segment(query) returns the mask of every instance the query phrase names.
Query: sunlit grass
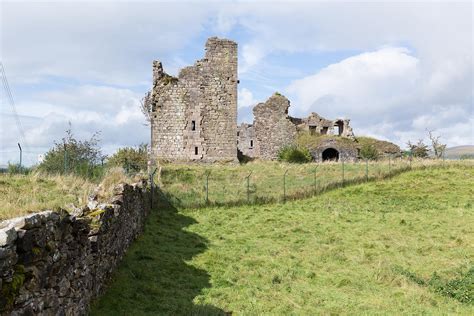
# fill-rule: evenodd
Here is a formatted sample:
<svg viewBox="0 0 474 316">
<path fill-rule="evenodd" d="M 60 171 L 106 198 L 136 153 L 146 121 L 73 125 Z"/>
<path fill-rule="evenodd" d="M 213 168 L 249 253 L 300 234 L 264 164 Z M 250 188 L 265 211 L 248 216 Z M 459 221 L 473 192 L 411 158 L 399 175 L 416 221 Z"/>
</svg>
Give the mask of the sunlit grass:
<svg viewBox="0 0 474 316">
<path fill-rule="evenodd" d="M 194 207 L 207 205 L 231 205 L 249 203 L 274 202 L 310 196 L 327 188 L 350 183 L 379 179 L 408 170 L 417 168 L 458 164 L 472 165 L 473 161 L 457 162 L 445 162 L 441 160 L 411 160 L 398 158 L 389 160 L 349 163 L 324 163 L 292 164 L 277 162 L 252 162 L 241 165 L 233 165 L 171 164 L 163 165 L 161 169 L 160 182 L 161 188 L 175 204 L 184 207 Z"/>
<path fill-rule="evenodd" d="M 471 273 L 474 262 L 474 189 L 472 183 L 474 170 L 471 164 L 422 169 L 407 172 L 390 179 L 341 188 L 307 199 L 278 204 L 192 209 L 177 209 L 163 201 L 150 216 L 144 234 L 132 245 L 115 275 L 106 294 L 95 303 L 92 311 L 92 315 L 209 315 L 230 312 L 236 315 L 268 315 L 369 314 L 414 315 L 453 314 L 472 315 L 474 311 Z M 446 290 L 442 285 L 460 283 L 460 287 Z M 463 295 L 468 298 L 463 302 L 451 293 Z"/>
<path fill-rule="evenodd" d="M 26 175 L 18 175 L 0 174 L 0 220 L 6 219 L 46 210 L 64 209 L 68 210 L 73 207 L 83 207 L 87 202 L 88 196 L 97 188 L 98 184 L 90 181 L 82 177 L 71 175 L 49 175 L 37 172 Z M 113 187 L 120 182 L 129 182 L 134 181 L 124 174 L 123 170 L 119 168 L 113 168 L 108 170 L 101 183 L 98 192 L 101 198 L 107 198 L 113 194 Z"/>
</svg>

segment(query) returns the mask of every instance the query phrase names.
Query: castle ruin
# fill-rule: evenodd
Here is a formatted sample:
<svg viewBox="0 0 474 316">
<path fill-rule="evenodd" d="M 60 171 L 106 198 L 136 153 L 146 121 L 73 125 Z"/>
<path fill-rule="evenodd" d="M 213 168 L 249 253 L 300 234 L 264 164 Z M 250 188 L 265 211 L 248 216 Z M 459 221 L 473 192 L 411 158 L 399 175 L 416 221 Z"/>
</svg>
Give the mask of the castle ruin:
<svg viewBox="0 0 474 316">
<path fill-rule="evenodd" d="M 153 86 L 145 99 L 150 111 L 151 133 L 151 154 L 154 159 L 169 161 L 237 162 L 238 153 L 254 158 L 269 160 L 276 159 L 281 148 L 295 143 L 298 133 L 303 131 L 311 134 L 339 136 L 354 141 L 354 135 L 348 119 L 328 120 L 313 112 L 306 118 L 293 118 L 288 115 L 290 100 L 278 93 L 273 94 L 266 102 L 257 104 L 253 109 L 254 119 L 253 124 L 244 123 L 237 127 L 237 86 L 238 82 L 237 65 L 237 43 L 229 40 L 212 37 L 207 40 L 205 57 L 194 64 L 181 70 L 177 78 L 164 72 L 162 62 L 153 61 Z M 354 146 L 339 148 L 334 140 L 327 139 L 311 152 L 315 161 L 334 160 L 341 158 L 348 160 L 355 160 L 359 154 Z"/>
<path fill-rule="evenodd" d="M 266 102 L 257 104 L 253 109 L 254 119 L 254 124 L 243 123 L 238 128 L 238 148 L 241 153 L 252 158 L 258 158 L 268 160 L 272 160 L 277 159 L 279 151 L 284 147 L 294 144 L 299 132 L 306 132 L 312 135 L 328 135 L 344 137 L 349 140 L 354 140 L 354 135 L 348 119 L 344 119 L 328 120 L 313 112 L 306 118 L 295 118 L 288 115 L 288 110 L 290 106 L 290 101 L 285 97 L 278 93 L 274 93 Z M 342 146 L 332 138 L 327 138 L 315 149 L 311 153 L 315 161 L 336 160 L 340 158 L 347 160 L 356 160 L 358 155 L 357 149 L 353 146 Z"/>
<path fill-rule="evenodd" d="M 153 88 L 147 97 L 150 104 L 151 138 L 151 152 L 153 157 L 164 160 L 181 161 L 201 161 L 205 162 L 226 161 L 237 161 L 237 63 L 237 45 L 234 41 L 219 39 L 214 37 L 207 40 L 205 57 L 194 64 L 181 70 L 177 78 L 170 76 L 164 72 L 161 62 L 153 61 Z"/>
</svg>

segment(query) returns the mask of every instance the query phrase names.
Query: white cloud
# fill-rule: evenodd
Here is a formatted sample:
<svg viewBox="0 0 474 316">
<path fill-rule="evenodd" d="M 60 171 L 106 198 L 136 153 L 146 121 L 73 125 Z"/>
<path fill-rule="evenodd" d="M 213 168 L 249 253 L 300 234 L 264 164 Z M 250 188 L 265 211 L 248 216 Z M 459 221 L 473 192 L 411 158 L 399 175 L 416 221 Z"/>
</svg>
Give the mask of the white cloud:
<svg viewBox="0 0 474 316">
<path fill-rule="evenodd" d="M 203 55 L 190 45 L 210 35 L 228 36 L 239 41 L 239 74 L 249 84 L 239 90 L 239 117 L 251 118 L 251 105 L 265 93 L 269 94 L 290 84 L 289 79 L 311 74 L 290 85 L 292 111 L 303 114 L 312 109 L 324 115 L 351 117 L 356 132 L 374 135 L 402 143 L 409 137 L 417 138 L 423 135 L 425 125 L 440 131 L 450 144 L 473 143 L 473 50 L 472 3 L 424 2 L 279 2 L 181 2 L 177 3 L 148 1 L 137 3 L 121 1 L 77 2 L 2 1 L 0 7 L 1 60 L 5 65 L 23 123 L 39 151 L 62 135 L 69 119 L 78 133 L 86 137 L 96 130 L 103 130 L 104 147 L 109 149 L 148 140 L 149 134 L 138 111 L 138 101 L 151 82 L 151 62 L 155 59 L 163 60 L 166 71 L 177 73 L 178 69 Z M 355 56 L 336 62 L 321 61 L 322 69 L 308 69 L 303 60 L 292 60 L 315 53 L 351 53 Z M 9 151 L 4 144 L 16 144 L 14 119 L 2 114 L 2 133 L 0 137 L 3 151 Z M 271 63 L 269 56 L 284 56 L 291 61 L 286 65 L 304 73 L 289 75 L 289 71 Z"/>
<path fill-rule="evenodd" d="M 50 91 L 46 93 L 40 93 L 34 96 L 35 102 L 21 102 L 17 104 L 18 111 L 26 135 L 25 156 L 31 164 L 39 153 L 43 153 L 52 146 L 53 142 L 62 139 L 70 121 L 74 134 L 80 139 L 88 139 L 97 131 L 101 131 L 101 146 L 113 150 L 120 146 L 130 146 L 149 141 L 149 128 L 144 125 L 145 119 L 139 108 L 139 101 L 141 96 L 127 89 L 99 86 L 85 85 L 66 89 L 59 91 Z M 14 123 L 13 117 L 8 118 L 2 115 L 1 133 L 0 142 L 2 146 L 0 150 L 7 154 L 2 155 L 2 163 L 9 160 L 16 160 L 16 144 L 19 140 L 17 128 Z"/>
<path fill-rule="evenodd" d="M 393 141 L 403 145 L 409 140 L 426 138 L 427 130 L 437 130 L 449 145 L 472 144 L 474 140 L 472 132 L 472 123 L 474 116 L 472 110 L 472 90 L 466 87 L 472 82 L 472 72 L 465 70 L 466 64 L 462 61 L 450 63 L 451 70 L 446 72 L 435 71 L 430 72 L 423 68 L 422 61 L 410 54 L 406 48 L 384 48 L 373 52 L 364 53 L 348 58 L 324 68 L 313 75 L 297 80 L 290 84 L 287 90 L 293 97 L 291 113 L 301 116 L 314 111 L 331 118 L 344 116 L 351 118 L 356 134 L 373 136 Z"/>
<path fill-rule="evenodd" d="M 238 92 L 238 107 L 241 108 L 246 107 L 250 107 L 255 105 L 259 102 L 258 101 L 254 99 L 252 92 L 246 88 L 240 88 Z"/>
<path fill-rule="evenodd" d="M 374 52 L 364 53 L 344 60 L 338 63 L 330 65 L 315 74 L 291 83 L 287 90 L 291 94 L 296 96 L 295 103 L 299 105 L 292 110 L 300 113 L 321 110 L 317 107 L 323 107 L 323 111 L 332 116 L 342 116 L 353 113 L 354 106 L 359 109 L 367 111 L 374 115 L 399 105 L 398 99 L 413 88 L 418 77 L 417 59 L 409 55 L 406 49 L 400 48 L 385 48 Z"/>
</svg>

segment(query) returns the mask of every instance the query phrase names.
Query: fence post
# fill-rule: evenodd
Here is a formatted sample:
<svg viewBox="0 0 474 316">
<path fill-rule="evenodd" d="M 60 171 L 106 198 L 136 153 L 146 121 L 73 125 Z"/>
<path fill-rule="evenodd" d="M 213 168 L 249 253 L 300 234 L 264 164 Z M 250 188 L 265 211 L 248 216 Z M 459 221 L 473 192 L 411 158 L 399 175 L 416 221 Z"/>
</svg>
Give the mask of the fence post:
<svg viewBox="0 0 474 316">
<path fill-rule="evenodd" d="M 246 178 L 247 180 L 247 202 L 250 203 L 250 196 L 249 181 L 251 175 L 253 171 L 252 170 Z"/>
<path fill-rule="evenodd" d="M 287 169 L 284 174 L 283 181 L 283 201 L 285 204 L 286 200 L 286 177 L 288 170 L 289 169 Z"/>
<path fill-rule="evenodd" d="M 366 171 L 365 169 L 366 182 L 368 182 L 368 159 L 366 159 Z"/>
<path fill-rule="evenodd" d="M 317 167 L 318 167 L 317 165 L 313 172 L 313 179 L 314 193 L 316 193 L 317 186 L 316 183 L 316 177 Z"/>
<path fill-rule="evenodd" d="M 209 204 L 209 181 L 210 171 L 206 172 L 206 204 Z"/>
<path fill-rule="evenodd" d="M 67 147 L 65 143 L 64 145 L 64 174 L 68 173 L 67 172 Z"/>
<path fill-rule="evenodd" d="M 342 171 L 342 186 L 344 186 L 345 177 L 344 170 L 344 161 L 345 160 L 341 159 Z"/>
<path fill-rule="evenodd" d="M 155 168 L 153 172 L 150 173 L 150 205 L 150 209 L 153 209 L 153 205 L 154 187 L 154 177 L 157 170 L 157 168 Z"/>
<path fill-rule="evenodd" d="M 19 168 L 19 172 L 22 173 L 22 148 L 19 142 L 18 145 L 20 151 L 20 155 Z"/>
<path fill-rule="evenodd" d="M 391 155 L 389 155 L 389 176 L 391 173 Z"/>
</svg>

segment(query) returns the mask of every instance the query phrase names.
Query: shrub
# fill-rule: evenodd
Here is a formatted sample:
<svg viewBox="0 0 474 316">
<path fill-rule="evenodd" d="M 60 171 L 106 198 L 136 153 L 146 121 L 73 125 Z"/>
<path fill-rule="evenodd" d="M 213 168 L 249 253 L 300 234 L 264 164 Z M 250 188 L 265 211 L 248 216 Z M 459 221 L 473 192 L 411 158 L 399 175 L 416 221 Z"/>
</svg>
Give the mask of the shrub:
<svg viewBox="0 0 474 316">
<path fill-rule="evenodd" d="M 312 157 L 308 149 L 306 148 L 299 148 L 295 146 L 286 146 L 281 149 L 278 154 L 278 160 L 293 163 L 306 163 L 311 161 Z"/>
<path fill-rule="evenodd" d="M 88 140 L 82 141 L 75 138 L 70 127 L 69 127 L 64 138 L 60 142 L 55 141 L 54 147 L 47 152 L 43 161 L 39 166 L 38 169 L 49 173 L 67 173 L 72 172 L 86 176 L 92 176 L 97 166 L 104 158 L 98 145 L 99 141 L 99 133 L 97 132 Z"/>
<path fill-rule="evenodd" d="M 142 170 L 146 170 L 149 157 L 148 152 L 148 148 L 147 144 L 140 144 L 137 148 L 131 147 L 120 148 L 116 153 L 112 155 L 108 161 L 108 165 L 112 166 L 121 167 L 129 172 L 138 172 Z"/>
<path fill-rule="evenodd" d="M 372 160 L 376 160 L 378 158 L 379 154 L 376 147 L 374 145 L 370 144 L 363 144 L 360 150 L 360 157 L 364 159 Z"/>
<path fill-rule="evenodd" d="M 428 157 L 429 151 L 429 149 L 427 145 L 423 143 L 424 142 L 420 139 L 417 144 L 413 144 L 410 142 L 407 143 L 407 144 L 412 156 L 416 158 L 424 158 Z"/>
</svg>

